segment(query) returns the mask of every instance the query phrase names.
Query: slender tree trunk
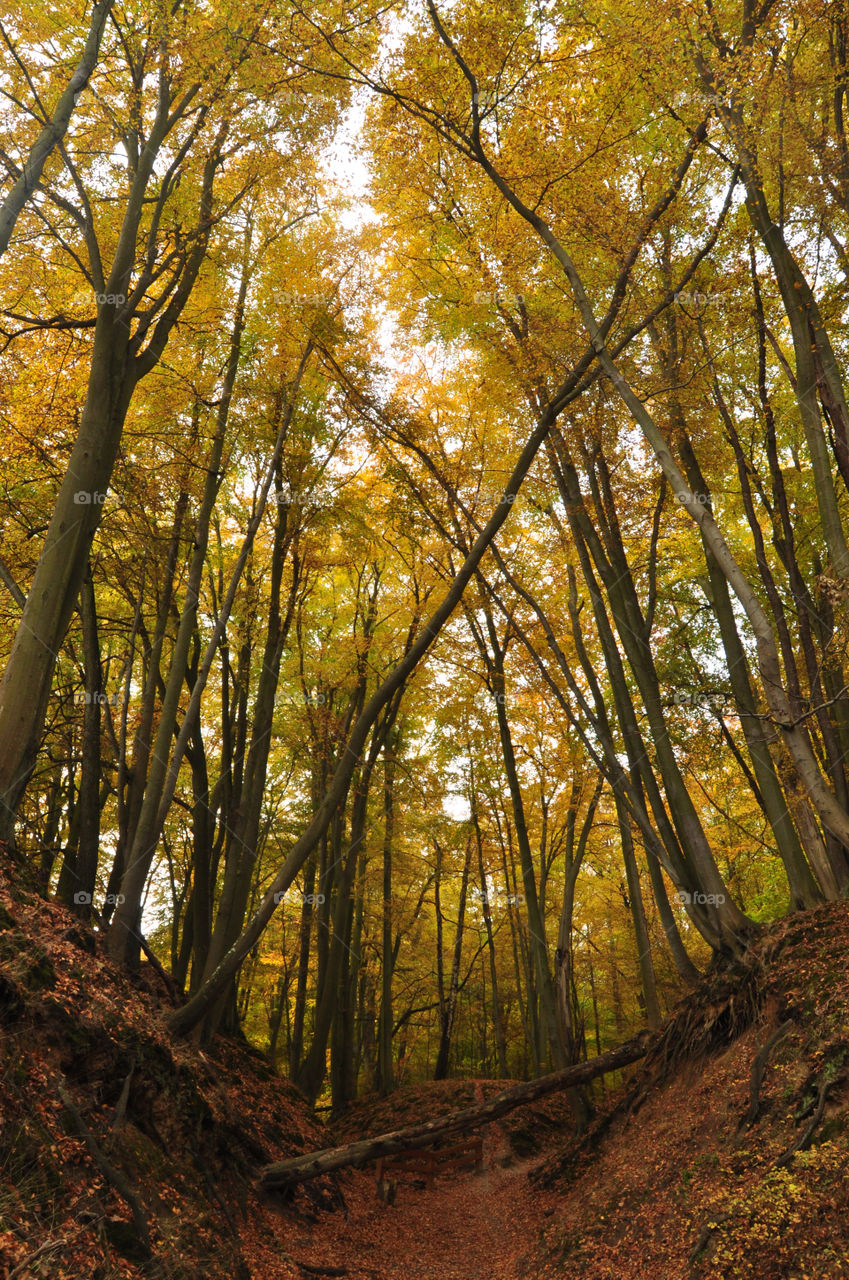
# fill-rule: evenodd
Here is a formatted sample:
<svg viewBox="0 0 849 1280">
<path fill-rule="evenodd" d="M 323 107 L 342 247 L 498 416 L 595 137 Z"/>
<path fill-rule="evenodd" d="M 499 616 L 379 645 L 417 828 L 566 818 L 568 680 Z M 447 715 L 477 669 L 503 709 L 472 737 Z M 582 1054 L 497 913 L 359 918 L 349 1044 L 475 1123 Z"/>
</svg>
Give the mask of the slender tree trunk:
<svg viewBox="0 0 849 1280">
<path fill-rule="evenodd" d="M 392 858 L 395 824 L 395 777 L 401 733 L 397 731 L 387 739 L 384 749 L 384 830 L 382 876 L 381 961 L 381 993 L 378 1029 L 378 1091 L 384 1096 L 392 1092 L 394 1085 L 392 1049 L 393 1024 L 393 971 L 394 963 L 392 905 Z"/>
<path fill-rule="evenodd" d="M 191 915 L 192 963 L 191 990 L 197 989 L 210 942 L 214 889 L 212 878 L 214 811 L 209 802 L 209 782 L 206 752 L 201 727 L 198 723 L 187 750 L 187 755 L 192 775 L 192 859 L 193 889 L 187 915 Z"/>
<path fill-rule="evenodd" d="M 119 892 L 128 853 L 135 834 L 143 800 L 153 734 L 153 725 L 157 694 L 161 681 L 162 651 L 172 605 L 175 577 L 188 502 L 188 492 L 183 486 L 176 501 L 164 571 L 162 577 L 153 636 L 147 651 L 142 654 L 142 691 L 137 724 L 134 735 L 131 763 L 127 766 L 125 726 L 122 735 L 124 750 L 119 762 L 118 793 L 118 843 L 109 881 L 109 894 L 113 897 Z M 144 580 L 138 598 L 134 630 L 145 636 L 141 621 Z M 197 431 L 199 414 L 197 405 L 193 417 L 193 433 Z M 124 693 L 128 699 L 132 672 L 129 670 Z M 112 914 L 111 905 L 104 912 L 104 921 L 108 922 Z"/>
<path fill-rule="evenodd" d="M 629 818 L 625 808 L 617 796 L 617 809 L 630 908 L 633 922 L 638 955 L 637 959 L 648 1026 L 650 1030 L 657 1030 L 663 1021 L 657 994 L 656 979 L 638 869 Z"/>
<path fill-rule="evenodd" d="M 225 853 L 225 873 L 215 926 L 207 953 L 203 978 L 207 978 L 239 935 L 244 923 L 256 859 L 269 756 L 272 742 L 272 726 L 281 658 L 287 640 L 295 606 L 299 577 L 297 556 L 293 564 L 292 582 L 285 616 L 281 616 L 280 599 L 284 562 L 287 546 L 285 508 L 277 505 L 278 516 L 272 553 L 269 617 L 258 686 L 251 717 L 251 737 L 238 812 Z M 208 1039 L 216 1030 L 214 1010 L 205 1021 L 203 1038 Z"/>
<path fill-rule="evenodd" d="M 447 1079 L 452 1037 L 456 1017 L 468 887 L 473 847 L 473 841 L 470 836 L 466 842 L 459 898 L 457 920 L 449 985 L 447 995 L 440 984 L 440 1038 L 433 1080 Z"/>
<path fill-rule="evenodd" d="M 583 1042 L 583 1029 L 578 1022 L 576 1006 L 573 943 L 573 922 L 575 891 L 580 870 L 587 848 L 589 836 L 603 785 L 603 778 L 598 782 L 589 804 L 577 843 L 575 833 L 580 788 L 574 781 L 567 823 L 563 895 L 559 923 L 555 967 L 555 984 L 558 1001 L 558 1016 L 568 1065 L 579 1061 Z M 579 1135 L 585 1130 L 593 1116 L 593 1107 L 585 1091 L 576 1085 L 569 1095 Z"/>
<path fill-rule="evenodd" d="M 478 800 L 473 770 L 470 775 L 470 807 L 475 836 L 480 882 L 482 894 L 482 908 L 486 932 L 489 961 L 493 1030 L 495 1042 L 498 1072 L 500 1078 L 506 1078 L 508 1073 L 507 1066 L 506 1047 L 499 993 L 499 985 L 492 919 L 483 854 L 483 844 L 478 807 Z"/>
<path fill-rule="evenodd" d="M 365 835 L 370 774 L 358 779 L 353 796 L 350 841 L 337 883 L 332 918 L 332 928 L 326 974 L 321 992 L 317 994 L 312 1041 L 295 1082 L 312 1102 L 318 1097 L 325 1077 L 327 1065 L 327 1045 L 340 996 L 341 983 L 344 972 L 344 958 L 349 934 L 348 925 L 351 895 L 361 842 Z"/>
<path fill-rule="evenodd" d="M 362 960 L 362 946 L 366 861 L 365 841 L 362 841 L 359 853 L 354 895 L 349 910 L 348 939 L 343 958 L 343 980 L 339 987 L 344 991 L 344 999 L 335 1010 L 334 1035 L 331 1040 L 331 1098 L 334 1112 L 339 1114 L 357 1095 L 359 1045 L 363 1029 L 357 1020 L 361 979 L 364 972 Z"/>
<path fill-rule="evenodd" d="M 312 820 L 292 848 L 266 894 L 260 907 L 236 943 L 201 990 L 168 1020 L 173 1033 L 185 1034 L 193 1028 L 215 1001 L 265 928 L 274 911 L 275 896 L 286 889 L 327 830 L 348 787 L 354 767 L 371 729 L 383 710 L 429 650 L 448 618 L 452 615 L 486 551 L 507 517 L 508 504 L 501 503 L 479 535 L 440 603 L 411 639 L 404 656 L 389 673 L 363 708 L 352 727 L 343 753 L 321 803 Z M 507 482 L 506 491 L 513 493 L 518 490 L 549 430 L 550 420 L 546 416 L 531 434 Z"/>
<path fill-rule="evenodd" d="M 503 648 L 499 643 L 491 613 L 485 610 L 491 656 L 484 645 L 482 655 L 490 668 L 503 762 L 509 790 L 522 872 L 522 891 L 527 911 L 530 953 L 532 957 L 539 1003 L 540 1035 L 544 1036 L 547 1052 L 554 1068 L 565 1065 L 565 1051 L 560 1039 L 553 982 L 548 959 L 544 920 L 539 904 L 535 871 L 525 815 L 524 805 L 506 706 L 506 689 Z"/>
<path fill-rule="evenodd" d="M 157 364 L 188 297 L 206 253 L 210 224 L 213 179 L 220 159 L 217 149 L 206 165 L 200 204 L 201 228 L 167 307 L 163 312 L 145 349 L 138 352 L 139 339 L 131 336 L 131 316 L 115 301 L 98 306 L 87 391 L 78 433 L 57 498 L 33 580 L 0 684 L 0 839 L 13 844 L 15 814 L 35 764 L 55 666 L 79 593 L 116 459 L 127 411 L 136 385 Z M 133 178 L 108 280 L 103 283 L 106 297 L 126 297 L 136 256 L 139 230 L 148 184 L 160 147 L 177 117 L 166 94 L 162 98 Z"/>
<path fill-rule="evenodd" d="M 298 959 L 295 998 L 289 1047 L 289 1077 L 296 1079 L 301 1069 L 303 1047 L 304 1025 L 309 974 L 310 946 L 313 920 L 315 914 L 313 904 L 316 874 L 315 858 L 311 856 L 304 869 L 304 896 L 302 901 L 298 937 Z"/>
<path fill-rule="evenodd" d="M 76 841 L 67 850 L 57 889 L 58 897 L 83 919 L 91 918 L 97 870 L 100 832 L 101 744 L 102 701 L 104 692 L 96 606 L 90 565 L 80 596 L 85 674 L 81 781 L 78 798 Z"/>
</svg>

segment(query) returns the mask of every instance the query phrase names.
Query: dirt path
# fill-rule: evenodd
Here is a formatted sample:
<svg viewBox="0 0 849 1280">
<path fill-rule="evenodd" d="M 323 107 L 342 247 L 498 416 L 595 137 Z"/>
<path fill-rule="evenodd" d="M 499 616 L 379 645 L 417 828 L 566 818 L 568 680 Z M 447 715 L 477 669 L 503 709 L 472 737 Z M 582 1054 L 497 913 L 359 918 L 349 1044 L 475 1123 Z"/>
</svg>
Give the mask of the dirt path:
<svg viewBox="0 0 849 1280">
<path fill-rule="evenodd" d="M 350 1280 L 519 1280 L 521 1259 L 533 1251 L 547 1210 L 555 1198 L 530 1186 L 526 1175 L 542 1157 L 513 1163 L 508 1142 L 497 1122 L 484 1132 L 484 1169 L 478 1174 L 462 1173 L 437 1179 L 434 1190 L 421 1190 L 399 1181 L 395 1205 L 384 1205 L 376 1196 L 373 1172 L 355 1173 L 344 1187 L 349 1209 L 347 1221 L 341 1215 L 327 1215 L 302 1239 L 299 1253 L 316 1265 L 345 1266 Z"/>
</svg>

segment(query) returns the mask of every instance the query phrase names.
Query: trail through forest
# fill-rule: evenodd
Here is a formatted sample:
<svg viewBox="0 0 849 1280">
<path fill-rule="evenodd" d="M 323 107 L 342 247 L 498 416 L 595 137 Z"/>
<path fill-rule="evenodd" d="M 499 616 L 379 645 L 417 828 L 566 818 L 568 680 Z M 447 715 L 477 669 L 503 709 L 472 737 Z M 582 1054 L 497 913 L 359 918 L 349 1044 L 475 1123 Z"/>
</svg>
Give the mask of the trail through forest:
<svg viewBox="0 0 849 1280">
<path fill-rule="evenodd" d="M 478 1173 L 462 1172 L 438 1178 L 432 1190 L 415 1186 L 412 1177 L 398 1183 L 395 1204 L 384 1204 L 377 1196 L 374 1176 L 356 1178 L 356 1186 L 345 1190 L 349 1209 L 347 1220 L 321 1221 L 303 1241 L 302 1250 L 314 1266 L 344 1267 L 351 1280 L 516 1280 L 525 1274 L 524 1259 L 533 1252 L 543 1221 L 553 1213 L 558 1195 L 534 1188 L 526 1175 L 546 1159 L 544 1154 L 517 1161 L 501 1123 L 494 1122 L 484 1132 L 484 1165 Z M 477 1102 L 486 1101 L 480 1083 L 474 1087 Z"/>
</svg>

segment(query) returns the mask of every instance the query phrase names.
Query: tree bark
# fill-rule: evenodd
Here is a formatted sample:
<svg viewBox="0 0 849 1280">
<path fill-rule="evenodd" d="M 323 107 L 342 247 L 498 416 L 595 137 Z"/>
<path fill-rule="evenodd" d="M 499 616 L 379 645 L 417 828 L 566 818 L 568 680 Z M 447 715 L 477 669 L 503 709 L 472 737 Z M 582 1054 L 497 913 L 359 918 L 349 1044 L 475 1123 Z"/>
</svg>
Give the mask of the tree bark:
<svg viewBox="0 0 849 1280">
<path fill-rule="evenodd" d="M 505 642 L 499 641 L 490 609 L 485 605 L 484 611 L 489 639 L 489 648 L 475 625 L 472 629 L 489 673 L 495 705 L 503 762 L 509 790 L 522 874 L 522 892 L 527 910 L 529 936 L 528 941 L 539 1004 L 539 1031 L 546 1043 L 540 1047 L 541 1054 L 547 1053 L 554 1068 L 566 1064 L 564 1047 L 561 1041 L 556 1009 L 556 999 L 548 956 L 544 917 L 541 909 L 521 787 L 506 705 Z"/>
<path fill-rule="evenodd" d="M 472 822 L 474 829 L 481 889 L 483 896 L 482 905 L 488 948 L 491 988 L 492 1018 L 499 1075 L 503 1078 L 508 1077 L 506 1047 L 502 1014 L 499 995 L 499 987 L 492 917 L 487 889 L 486 870 L 483 855 L 483 844 L 478 807 L 478 797 L 473 770 L 471 771 L 469 798 Z"/>
<path fill-rule="evenodd" d="M 440 1020 L 440 1038 L 433 1080 L 447 1079 L 452 1035 L 456 1016 L 467 897 L 473 842 L 470 836 L 466 841 L 454 945 L 448 990 L 446 995 L 442 978 L 443 968 L 441 939 L 442 929 L 438 930 L 438 969 L 440 976 L 439 1006 Z M 438 894 L 440 878 L 437 874 L 437 912 L 441 916 Z"/>
<path fill-rule="evenodd" d="M 397 759 L 401 735 L 399 729 L 388 737 L 383 751 L 384 767 L 384 831 L 382 877 L 381 957 L 381 980 L 377 1054 L 378 1070 L 378 1088 L 381 1095 L 388 1095 L 394 1089 L 394 1077 L 392 1053 L 393 1021 L 392 1005 L 394 956 L 392 929 L 392 859 L 395 824 L 395 782 Z"/>
<path fill-rule="evenodd" d="M 85 678 L 85 701 L 83 719 L 82 767 L 77 811 L 76 840 L 73 846 L 69 845 L 60 875 L 56 894 L 82 919 L 90 919 L 97 872 L 100 828 L 101 736 L 103 684 L 95 595 L 90 566 L 80 596 L 80 610 L 82 622 Z"/>
</svg>

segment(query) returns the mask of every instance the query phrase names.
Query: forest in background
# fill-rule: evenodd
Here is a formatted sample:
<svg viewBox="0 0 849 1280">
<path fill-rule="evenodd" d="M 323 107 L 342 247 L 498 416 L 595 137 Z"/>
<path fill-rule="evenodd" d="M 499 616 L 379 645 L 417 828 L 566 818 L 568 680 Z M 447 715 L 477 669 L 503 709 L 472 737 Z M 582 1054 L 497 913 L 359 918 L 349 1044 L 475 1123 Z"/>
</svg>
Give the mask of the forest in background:
<svg viewBox="0 0 849 1280">
<path fill-rule="evenodd" d="M 519 1079 L 595 1055 L 662 1017 L 712 960 L 740 957 L 763 922 L 845 896 L 849 887 L 847 632 L 849 420 L 844 379 L 849 238 L 849 145 L 845 131 L 849 18 L 842 3 L 528 4 L 118 3 L 7 5 L 1 26 L 0 411 L 6 444 L 0 469 L 0 836 L 40 875 L 42 888 L 106 931 L 111 957 L 132 968 L 153 954 L 187 998 L 170 1017 L 175 1034 L 244 1030 L 309 1097 L 339 1109 L 360 1093 L 454 1073 Z M 582 1124 L 592 1100 L 573 1097 Z"/>
</svg>

